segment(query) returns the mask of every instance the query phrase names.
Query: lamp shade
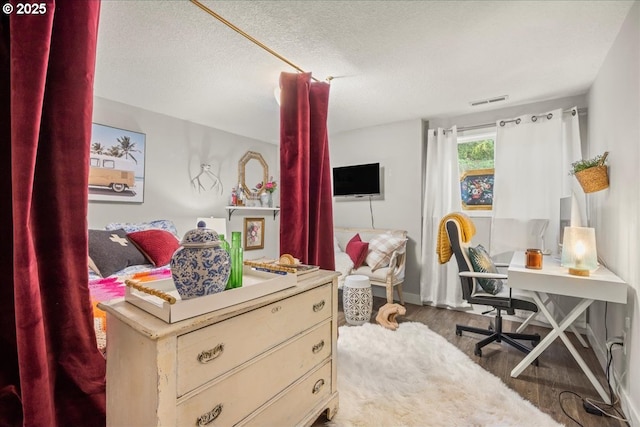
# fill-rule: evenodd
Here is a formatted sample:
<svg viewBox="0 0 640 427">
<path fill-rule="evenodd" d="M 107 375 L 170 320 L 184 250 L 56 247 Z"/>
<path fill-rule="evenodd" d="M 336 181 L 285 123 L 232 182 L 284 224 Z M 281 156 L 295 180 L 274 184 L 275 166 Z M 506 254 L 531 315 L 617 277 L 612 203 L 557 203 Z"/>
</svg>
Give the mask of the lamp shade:
<svg viewBox="0 0 640 427">
<path fill-rule="evenodd" d="M 568 268 L 570 274 L 581 275 L 588 276 L 590 271 L 596 270 L 598 266 L 595 233 L 595 229 L 587 227 L 564 227 L 561 265 Z"/>
</svg>

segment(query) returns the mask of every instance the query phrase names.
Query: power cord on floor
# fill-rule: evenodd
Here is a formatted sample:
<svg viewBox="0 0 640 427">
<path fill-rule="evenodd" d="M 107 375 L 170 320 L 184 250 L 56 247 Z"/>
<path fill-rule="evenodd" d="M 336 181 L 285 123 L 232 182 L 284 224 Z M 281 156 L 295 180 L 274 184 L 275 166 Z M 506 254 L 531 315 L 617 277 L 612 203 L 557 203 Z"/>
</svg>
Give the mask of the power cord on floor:
<svg viewBox="0 0 640 427">
<path fill-rule="evenodd" d="M 575 392 L 566 390 L 559 393 L 558 397 L 558 401 L 563 413 L 580 427 L 584 427 L 580 422 L 567 413 L 563 405 L 562 396 L 564 393 L 571 394 L 579 398 L 582 402 L 583 408 L 588 412 L 595 415 L 609 417 L 623 422 L 628 426 L 630 426 L 629 422 L 619 410 L 615 406 L 618 402 L 617 395 L 614 401 L 614 393 L 610 383 L 611 368 L 613 367 L 612 349 L 614 345 L 618 345 L 622 347 L 623 344 L 618 342 L 614 342 L 609 346 L 607 346 L 607 360 L 606 375 L 611 404 L 588 398 L 584 398 Z M 616 414 L 606 411 L 604 408 L 615 411 Z"/>
</svg>

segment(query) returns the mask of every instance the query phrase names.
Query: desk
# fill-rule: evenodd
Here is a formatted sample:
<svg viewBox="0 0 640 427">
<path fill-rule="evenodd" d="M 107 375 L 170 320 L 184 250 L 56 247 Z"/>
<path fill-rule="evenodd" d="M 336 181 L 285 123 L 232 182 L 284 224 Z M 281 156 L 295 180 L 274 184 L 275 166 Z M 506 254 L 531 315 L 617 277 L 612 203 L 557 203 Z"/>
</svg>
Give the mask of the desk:
<svg viewBox="0 0 640 427">
<path fill-rule="evenodd" d="M 540 342 L 511 372 L 511 376 L 515 378 L 541 354 L 556 338 L 560 337 L 576 361 L 604 401 L 610 403 L 608 394 L 584 361 L 564 332 L 595 300 L 626 304 L 627 298 L 627 284 L 609 270 L 601 266 L 588 277 L 570 276 L 566 267 L 562 267 L 559 260 L 549 256 L 543 257 L 543 266 L 542 270 L 526 269 L 524 252 L 515 252 L 508 268 L 508 284 L 511 288 L 531 291 L 533 298 L 539 309 L 553 328 Z M 553 316 L 543 302 L 547 298 L 547 294 L 553 294 L 574 297 L 579 299 L 578 304 L 559 322 L 555 320 Z"/>
</svg>

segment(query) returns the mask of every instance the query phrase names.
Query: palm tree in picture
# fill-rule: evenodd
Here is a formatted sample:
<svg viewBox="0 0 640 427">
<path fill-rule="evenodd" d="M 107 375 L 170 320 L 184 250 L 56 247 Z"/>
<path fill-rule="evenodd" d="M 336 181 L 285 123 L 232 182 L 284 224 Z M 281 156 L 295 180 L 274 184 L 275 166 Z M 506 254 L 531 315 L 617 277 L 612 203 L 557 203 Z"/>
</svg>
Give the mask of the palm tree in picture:
<svg viewBox="0 0 640 427">
<path fill-rule="evenodd" d="M 123 154 L 119 146 L 110 146 L 106 152 L 104 154 L 114 157 L 118 157 L 119 158 L 123 156 Z"/>
<path fill-rule="evenodd" d="M 101 143 L 97 142 L 91 144 L 91 152 L 95 154 L 104 154 L 105 150 L 105 148 Z"/>
<path fill-rule="evenodd" d="M 119 137 L 117 140 L 120 145 L 119 148 L 125 159 L 132 158 L 137 165 L 137 160 L 131 153 L 135 152 L 140 153 L 141 151 L 136 149 L 136 143 L 130 141 L 130 137 L 126 136 Z"/>
</svg>

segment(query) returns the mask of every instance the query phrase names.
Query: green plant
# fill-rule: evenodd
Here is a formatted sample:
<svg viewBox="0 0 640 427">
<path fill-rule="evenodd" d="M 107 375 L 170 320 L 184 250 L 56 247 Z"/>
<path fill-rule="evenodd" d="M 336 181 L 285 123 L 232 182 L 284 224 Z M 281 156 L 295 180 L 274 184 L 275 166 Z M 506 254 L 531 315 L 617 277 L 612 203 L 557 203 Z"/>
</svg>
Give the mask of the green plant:
<svg viewBox="0 0 640 427">
<path fill-rule="evenodd" d="M 604 165 L 608 152 L 603 153 L 605 154 L 599 155 L 595 157 L 590 159 L 585 160 L 581 160 L 571 163 L 571 169 L 569 173 L 571 176 L 578 172 L 597 166 Z"/>
</svg>

